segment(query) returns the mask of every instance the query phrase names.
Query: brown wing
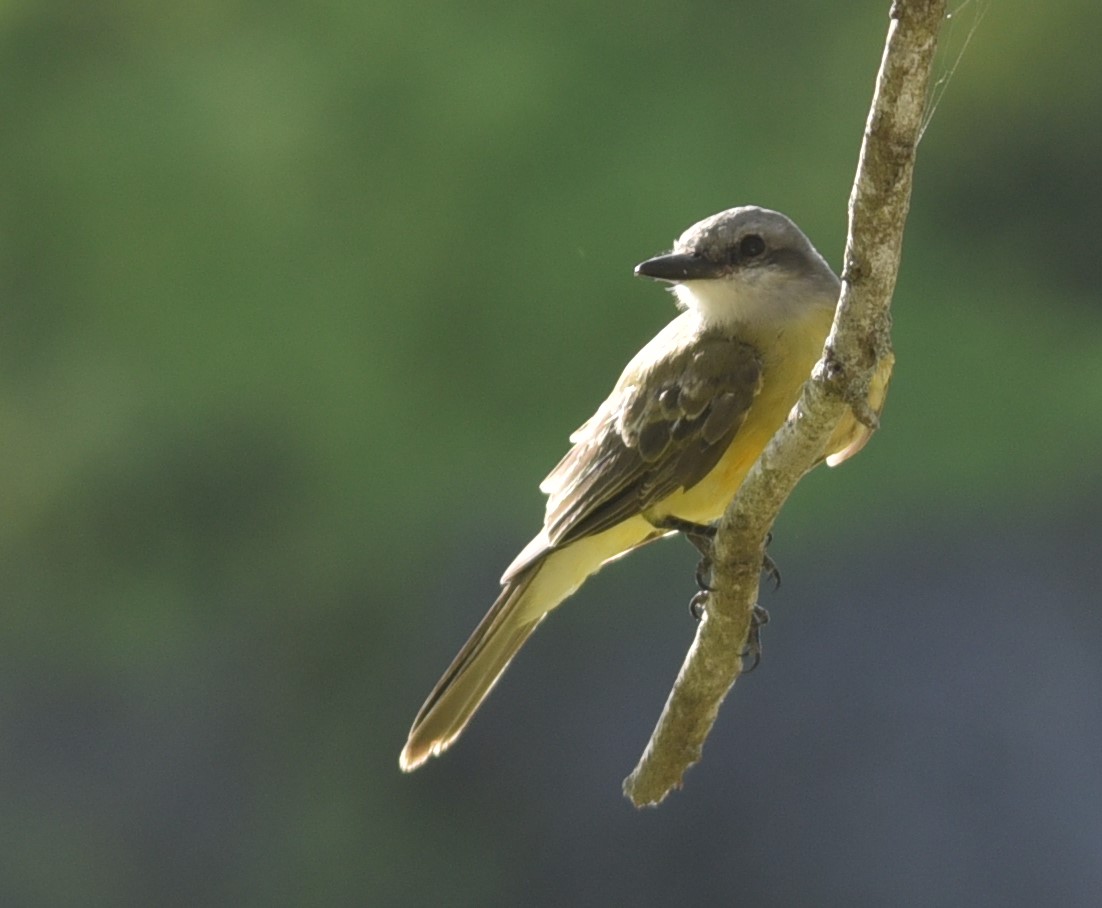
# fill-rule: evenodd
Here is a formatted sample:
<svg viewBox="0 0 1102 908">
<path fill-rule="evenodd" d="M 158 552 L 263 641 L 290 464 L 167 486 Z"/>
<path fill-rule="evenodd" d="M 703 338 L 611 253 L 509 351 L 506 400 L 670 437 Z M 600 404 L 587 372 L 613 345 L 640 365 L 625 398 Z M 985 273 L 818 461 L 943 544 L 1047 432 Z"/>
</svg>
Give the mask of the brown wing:
<svg viewBox="0 0 1102 908">
<path fill-rule="evenodd" d="M 548 495 L 545 527 L 550 544 L 557 546 L 601 531 L 640 513 L 677 490 L 692 487 L 711 471 L 732 442 L 762 384 L 762 367 L 757 349 L 727 334 L 698 335 L 652 362 L 632 363 L 597 413 L 571 437 L 575 445 L 540 486 Z"/>
</svg>

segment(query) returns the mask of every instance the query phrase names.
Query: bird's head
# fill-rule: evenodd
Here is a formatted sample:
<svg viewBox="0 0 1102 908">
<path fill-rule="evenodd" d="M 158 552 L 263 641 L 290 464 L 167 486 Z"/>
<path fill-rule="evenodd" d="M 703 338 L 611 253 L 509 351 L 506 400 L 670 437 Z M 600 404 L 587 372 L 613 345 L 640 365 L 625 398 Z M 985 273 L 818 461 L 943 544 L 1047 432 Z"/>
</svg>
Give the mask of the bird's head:
<svg viewBox="0 0 1102 908">
<path fill-rule="evenodd" d="M 839 293 L 840 281 L 801 230 L 785 214 L 754 206 L 743 206 L 722 211 L 691 226 L 676 240 L 672 252 L 644 261 L 636 267 L 634 274 L 671 283 L 680 306 L 696 312 L 706 324 L 722 325 L 789 319 L 803 314 L 810 307 L 834 307 Z"/>
</svg>

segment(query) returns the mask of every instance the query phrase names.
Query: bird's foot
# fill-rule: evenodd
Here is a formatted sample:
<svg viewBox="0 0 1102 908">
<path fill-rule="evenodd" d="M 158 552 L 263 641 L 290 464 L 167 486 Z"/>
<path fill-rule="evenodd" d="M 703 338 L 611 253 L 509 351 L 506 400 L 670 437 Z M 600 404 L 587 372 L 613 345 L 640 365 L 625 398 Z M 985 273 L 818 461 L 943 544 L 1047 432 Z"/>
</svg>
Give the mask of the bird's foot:
<svg viewBox="0 0 1102 908">
<path fill-rule="evenodd" d="M 681 533 L 697 550 L 702 555 L 694 571 L 694 578 L 699 591 L 690 599 L 690 613 L 695 621 L 700 621 L 705 613 L 708 596 L 714 589 L 713 581 L 715 525 L 694 523 L 670 516 L 654 524 L 658 529 L 671 530 Z"/>
<path fill-rule="evenodd" d="M 711 591 L 701 590 L 694 594 L 690 601 L 689 606 L 690 613 L 694 620 L 698 622 L 702 620 L 706 611 L 708 599 Z"/>
<path fill-rule="evenodd" d="M 755 670 L 761 662 L 763 647 L 761 637 L 761 629 L 769 620 L 769 612 L 759 604 L 755 604 L 751 613 L 751 619 L 746 642 L 743 649 L 739 654 L 740 659 L 744 660 L 741 673 L 747 674 Z M 709 592 L 701 591 L 694 595 L 690 602 L 690 612 L 696 621 L 702 620 L 706 608 Z M 745 660 L 751 660 L 748 667 Z"/>
<path fill-rule="evenodd" d="M 759 604 L 755 604 L 751 613 L 751 620 L 746 644 L 743 650 L 739 655 L 743 662 L 742 674 L 747 674 L 757 668 L 760 663 L 762 654 L 761 629 L 769 620 L 769 612 Z M 748 658 L 752 660 L 747 668 L 745 662 Z"/>
<path fill-rule="evenodd" d="M 713 591 L 714 542 L 717 531 L 717 524 L 699 524 L 672 516 L 667 516 L 653 523 L 656 528 L 681 533 L 697 550 L 702 555 L 694 571 L 694 578 L 699 590 L 693 597 L 690 603 L 690 611 L 695 620 L 700 620 L 706 607 L 707 593 Z M 763 552 L 762 571 L 772 583 L 775 591 L 781 586 L 781 575 L 778 566 L 768 552 Z M 764 541 L 767 548 L 772 541 L 773 534 L 769 533 Z"/>
</svg>

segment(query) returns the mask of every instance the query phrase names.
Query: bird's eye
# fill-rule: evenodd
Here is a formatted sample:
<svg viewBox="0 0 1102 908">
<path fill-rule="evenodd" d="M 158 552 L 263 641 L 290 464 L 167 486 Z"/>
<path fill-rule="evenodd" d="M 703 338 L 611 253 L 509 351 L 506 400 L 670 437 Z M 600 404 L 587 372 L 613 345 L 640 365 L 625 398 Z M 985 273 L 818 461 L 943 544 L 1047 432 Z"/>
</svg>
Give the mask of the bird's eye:
<svg viewBox="0 0 1102 908">
<path fill-rule="evenodd" d="M 761 255 L 765 250 L 765 243 L 761 236 L 756 234 L 749 234 L 740 241 L 738 247 L 741 259 L 752 259 Z"/>
</svg>

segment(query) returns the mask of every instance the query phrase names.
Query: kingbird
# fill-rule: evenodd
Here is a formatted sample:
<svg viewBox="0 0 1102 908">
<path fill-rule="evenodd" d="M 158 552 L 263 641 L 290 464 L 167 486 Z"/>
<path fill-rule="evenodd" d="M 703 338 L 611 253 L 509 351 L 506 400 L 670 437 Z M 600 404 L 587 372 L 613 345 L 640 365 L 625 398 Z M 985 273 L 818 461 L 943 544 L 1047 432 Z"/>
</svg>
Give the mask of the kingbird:
<svg viewBox="0 0 1102 908">
<path fill-rule="evenodd" d="M 784 214 L 753 205 L 722 211 L 689 227 L 675 242 L 672 252 L 639 263 L 634 274 L 669 283 L 681 312 L 628 363 L 612 391 L 593 416 L 569 437 L 573 446 L 539 486 L 547 498 L 543 527 L 505 570 L 500 594 L 418 712 L 398 763 L 407 772 L 447 749 L 457 738 L 512 659 L 545 616 L 605 564 L 680 527 L 711 524 L 720 517 L 764 447 L 787 418 L 824 347 L 840 290 L 840 281 L 801 230 Z M 833 434 L 822 457 L 833 466 L 860 449 L 872 431 L 850 414 Z M 886 386 L 874 388 L 869 404 L 878 412 Z"/>
</svg>

